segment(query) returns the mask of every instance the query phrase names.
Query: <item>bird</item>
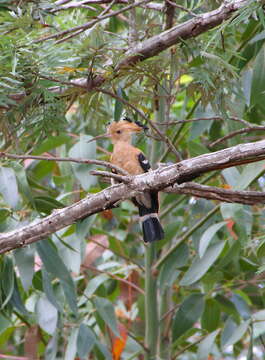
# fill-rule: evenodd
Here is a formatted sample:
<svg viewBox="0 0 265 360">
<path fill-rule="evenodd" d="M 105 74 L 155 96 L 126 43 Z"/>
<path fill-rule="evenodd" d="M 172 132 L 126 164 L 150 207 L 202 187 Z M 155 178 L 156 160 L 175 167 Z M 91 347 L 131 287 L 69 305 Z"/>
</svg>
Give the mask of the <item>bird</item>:
<svg viewBox="0 0 265 360">
<path fill-rule="evenodd" d="M 111 139 L 113 146 L 113 151 L 110 160 L 111 164 L 118 166 L 131 175 L 137 175 L 145 173 L 151 170 L 151 166 L 142 151 L 131 144 L 131 138 L 134 133 L 139 133 L 144 130 L 146 130 L 146 126 L 137 121 L 135 122 L 126 117 L 122 120 L 110 123 L 107 128 L 107 133 L 104 135 Z M 159 205 L 158 192 L 154 190 L 150 191 L 146 191 L 138 195 L 131 199 L 138 208 L 139 211 L 140 221 L 142 225 L 143 239 L 145 243 L 151 243 L 164 238 L 164 231 L 158 217 Z"/>
</svg>

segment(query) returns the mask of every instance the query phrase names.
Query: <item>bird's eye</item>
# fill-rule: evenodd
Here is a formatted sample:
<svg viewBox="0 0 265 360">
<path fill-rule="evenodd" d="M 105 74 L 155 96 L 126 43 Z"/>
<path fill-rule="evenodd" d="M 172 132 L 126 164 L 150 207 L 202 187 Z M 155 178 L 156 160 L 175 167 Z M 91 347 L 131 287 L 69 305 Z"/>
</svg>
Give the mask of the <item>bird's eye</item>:
<svg viewBox="0 0 265 360">
<path fill-rule="evenodd" d="M 116 132 L 117 134 L 121 134 L 122 131 L 121 130 L 117 130 Z"/>
</svg>

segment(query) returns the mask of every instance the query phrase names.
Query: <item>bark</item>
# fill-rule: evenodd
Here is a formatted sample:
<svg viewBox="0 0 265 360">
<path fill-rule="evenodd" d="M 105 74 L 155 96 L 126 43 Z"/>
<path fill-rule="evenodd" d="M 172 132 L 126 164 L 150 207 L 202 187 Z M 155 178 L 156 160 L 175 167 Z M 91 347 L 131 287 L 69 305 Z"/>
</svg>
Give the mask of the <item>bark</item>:
<svg viewBox="0 0 265 360">
<path fill-rule="evenodd" d="M 141 175 L 129 177 L 125 175 L 126 184 L 124 183 L 112 186 L 96 194 L 90 195 L 80 201 L 62 209 L 57 210 L 47 217 L 34 222 L 19 229 L 5 233 L 0 235 L 0 254 L 16 248 L 21 247 L 45 238 L 60 229 L 81 219 L 111 207 L 118 202 L 136 196 L 139 192 L 151 190 L 162 190 L 177 183 L 180 184 L 187 182 L 207 172 L 258 161 L 265 159 L 265 140 L 253 143 L 241 144 L 230 148 L 188 159 L 172 165 L 159 167 L 158 169 Z"/>
<path fill-rule="evenodd" d="M 238 203 L 248 205 L 265 204 L 265 193 L 257 191 L 238 191 L 230 189 L 226 189 L 217 187 L 203 185 L 191 182 L 189 182 L 179 185 L 175 184 L 173 187 L 164 189 L 165 192 L 179 194 L 184 194 L 206 199 L 232 203 Z"/>
</svg>

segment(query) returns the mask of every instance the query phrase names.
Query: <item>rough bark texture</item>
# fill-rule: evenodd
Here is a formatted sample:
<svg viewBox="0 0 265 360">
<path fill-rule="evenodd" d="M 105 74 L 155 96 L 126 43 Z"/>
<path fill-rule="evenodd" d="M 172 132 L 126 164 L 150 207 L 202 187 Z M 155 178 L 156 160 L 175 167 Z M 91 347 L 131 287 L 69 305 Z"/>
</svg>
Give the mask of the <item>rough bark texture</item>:
<svg viewBox="0 0 265 360">
<path fill-rule="evenodd" d="M 133 197 L 140 192 L 153 189 L 161 190 L 171 186 L 189 181 L 207 172 L 253 162 L 265 159 L 265 139 L 258 142 L 239 145 L 212 153 L 206 154 L 190 159 L 185 160 L 173 165 L 167 166 L 163 166 L 154 171 L 133 177 L 124 177 L 127 183 L 112 186 L 96 194 L 90 195 L 78 202 L 68 207 L 57 210 L 47 217 L 16 230 L 6 233 L 0 234 L 0 253 L 2 253 L 37 241 L 45 238 L 56 231 L 81 219 L 111 207 L 118 201 L 127 199 Z"/>
</svg>

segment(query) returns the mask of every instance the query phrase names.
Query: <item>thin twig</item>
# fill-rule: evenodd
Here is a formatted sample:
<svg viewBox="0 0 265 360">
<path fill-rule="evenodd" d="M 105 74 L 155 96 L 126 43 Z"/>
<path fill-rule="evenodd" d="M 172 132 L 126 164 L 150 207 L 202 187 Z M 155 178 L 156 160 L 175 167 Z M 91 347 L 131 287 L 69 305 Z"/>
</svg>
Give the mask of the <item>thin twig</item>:
<svg viewBox="0 0 265 360">
<path fill-rule="evenodd" d="M 244 133 L 248 133 L 254 131 L 265 131 L 265 126 L 251 126 L 253 127 L 244 128 L 234 131 L 227 135 L 215 141 L 208 145 L 209 147 L 210 148 L 211 148 L 220 143 L 231 138 Z"/>
<path fill-rule="evenodd" d="M 128 176 L 122 176 L 114 173 L 103 171 L 97 171 L 94 170 L 90 171 L 90 174 L 96 176 L 100 176 L 109 177 L 119 181 L 120 182 L 122 182 L 126 184 L 130 183 L 131 180 L 130 179 Z"/>
<path fill-rule="evenodd" d="M 85 24 L 76 26 L 71 28 L 46 37 L 44 37 L 40 39 L 35 40 L 34 43 L 38 43 L 56 38 L 62 37 L 72 32 L 76 32 L 77 31 L 82 30 L 82 32 L 89 28 L 93 26 L 97 23 L 107 18 L 118 15 L 119 14 L 146 3 L 150 2 L 152 0 L 142 0 L 137 2 L 136 2 L 116 11 L 115 11 L 110 14 L 106 14 L 102 16 L 98 16 L 97 18 L 86 23 Z"/>
<path fill-rule="evenodd" d="M 37 160 L 53 161 L 68 162 L 80 163 L 87 164 L 91 164 L 100 165 L 114 170 L 121 174 L 127 176 L 128 174 L 126 171 L 119 167 L 115 165 L 105 161 L 88 159 L 82 159 L 74 158 L 68 157 L 70 158 L 58 157 L 37 156 L 31 155 L 19 155 L 2 152 L 0 152 L 0 158 L 6 158 L 22 160 L 30 159 Z"/>
<path fill-rule="evenodd" d="M 145 293 L 143 290 L 133 283 L 127 280 L 109 272 L 104 270 L 100 270 L 97 268 L 91 265 L 86 265 L 82 264 L 81 266 L 87 269 L 89 269 L 96 272 L 103 274 L 105 274 L 116 280 L 120 282 L 122 282 L 133 288 L 138 292 L 142 294 L 146 294 Z"/>
<path fill-rule="evenodd" d="M 219 116 L 214 116 L 210 117 L 202 117 L 190 119 L 173 121 L 172 122 L 160 123 L 157 124 L 167 126 L 169 125 L 182 124 L 183 124 L 191 122 L 201 121 L 205 121 L 218 120 L 224 121 L 224 118 Z M 236 121 L 241 123 L 248 127 L 251 127 L 252 125 L 250 123 L 243 119 L 236 117 L 229 117 L 230 120 Z"/>
<path fill-rule="evenodd" d="M 190 348 L 202 341 L 207 335 L 205 335 L 200 337 L 199 338 L 199 339 L 190 344 L 186 346 L 181 350 L 176 353 L 172 359 L 172 360 L 176 360 L 177 359 L 179 355 L 183 354 L 185 352 Z M 200 330 L 199 328 L 198 330 Z"/>
</svg>

